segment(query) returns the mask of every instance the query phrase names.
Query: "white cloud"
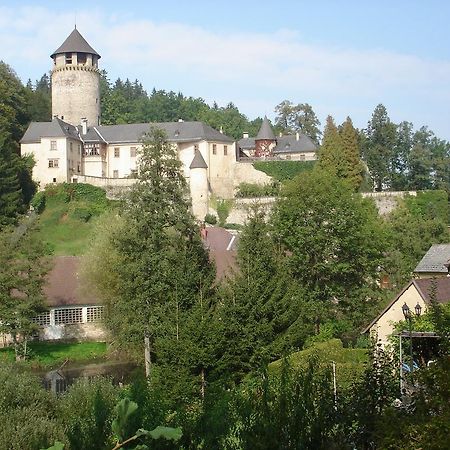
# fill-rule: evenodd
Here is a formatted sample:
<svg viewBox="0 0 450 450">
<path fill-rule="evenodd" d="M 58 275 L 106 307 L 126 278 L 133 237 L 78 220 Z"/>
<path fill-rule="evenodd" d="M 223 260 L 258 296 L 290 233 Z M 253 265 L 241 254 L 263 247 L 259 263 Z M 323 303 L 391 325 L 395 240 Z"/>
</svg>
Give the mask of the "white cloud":
<svg viewBox="0 0 450 450">
<path fill-rule="evenodd" d="M 227 95 L 227 85 L 242 92 L 246 104 L 262 104 L 261 98 L 291 99 L 295 102 L 305 101 L 301 96 L 316 99 L 317 103 L 330 104 L 329 97 L 341 102 L 335 109 L 340 110 L 346 104 L 358 103 L 365 99 L 371 106 L 394 95 L 425 93 L 430 102 L 450 97 L 450 61 L 426 60 L 417 56 L 396 53 L 383 49 L 369 49 L 364 51 L 328 46 L 310 45 L 302 41 L 297 32 L 283 29 L 273 33 L 227 33 L 226 25 L 219 31 L 211 31 L 202 27 L 179 23 L 156 23 L 144 18 L 122 17 L 94 9 L 77 13 L 78 29 L 102 56 L 101 63 L 112 73 L 140 79 L 149 90 L 157 81 L 160 86 L 170 73 L 178 73 L 180 86 L 164 86 L 177 91 L 183 84 L 183 79 L 198 80 L 198 84 L 218 83 L 224 91 L 217 93 L 217 97 L 235 98 L 237 95 Z M 1 57 L 14 67 L 19 66 L 22 61 L 40 66 L 40 74 L 50 67 L 48 56 L 66 37 L 74 22 L 74 14 L 55 14 L 42 7 L 25 7 L 17 9 L 0 8 L 0 39 Z M 414 96 L 409 100 L 414 104 Z"/>
</svg>

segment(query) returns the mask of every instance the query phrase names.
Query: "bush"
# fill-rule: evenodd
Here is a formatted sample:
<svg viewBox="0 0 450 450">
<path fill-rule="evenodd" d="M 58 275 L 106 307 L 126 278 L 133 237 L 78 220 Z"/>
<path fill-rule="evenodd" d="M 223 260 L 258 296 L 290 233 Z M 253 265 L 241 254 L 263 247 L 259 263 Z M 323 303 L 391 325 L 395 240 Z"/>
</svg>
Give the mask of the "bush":
<svg viewBox="0 0 450 450">
<path fill-rule="evenodd" d="M 442 190 L 435 190 L 433 191 L 418 191 L 416 196 L 411 196 L 409 195 L 405 196 L 405 203 L 408 209 L 413 215 L 429 219 L 438 219 L 450 224 L 449 215 L 448 193 Z"/>
<path fill-rule="evenodd" d="M 73 210 L 71 214 L 71 217 L 77 220 L 84 222 L 88 222 L 92 216 L 93 214 L 91 210 L 87 208 L 83 207 L 78 207 Z"/>
<path fill-rule="evenodd" d="M 242 198 L 247 197 L 254 197 L 275 196 L 279 195 L 280 189 L 280 183 L 277 179 L 272 182 L 273 183 L 261 185 L 253 183 L 240 183 L 237 190 L 236 197 Z"/>
<path fill-rule="evenodd" d="M 40 191 L 35 194 L 32 199 L 30 203 L 34 210 L 37 214 L 41 214 L 44 211 L 46 202 L 46 196 L 45 191 Z"/>
<path fill-rule="evenodd" d="M 224 226 L 229 214 L 233 203 L 232 200 L 220 199 L 221 200 L 217 200 L 217 212 L 219 220 L 219 226 L 223 227 Z"/>
<path fill-rule="evenodd" d="M 292 179 L 296 176 L 303 172 L 307 171 L 311 171 L 314 167 L 315 161 L 257 161 L 253 163 L 254 168 L 263 172 L 281 182 Z"/>
<path fill-rule="evenodd" d="M 232 230 L 242 230 L 244 228 L 243 225 L 238 224 L 234 223 L 225 223 L 224 226 L 224 228 Z"/>
<path fill-rule="evenodd" d="M 114 414 L 114 407 L 119 399 L 119 389 L 111 384 L 110 380 L 103 378 L 98 378 L 90 381 L 81 379 L 71 386 L 67 392 L 61 399 L 59 403 L 59 410 L 61 421 L 63 422 L 67 437 L 73 449 L 94 450 L 105 448 L 108 439 L 111 434 L 111 425 Z"/>
<path fill-rule="evenodd" d="M 215 215 L 213 214 L 209 214 L 209 213 L 205 215 L 204 221 L 209 224 L 212 225 L 218 224 L 217 223 L 217 219 Z"/>
<path fill-rule="evenodd" d="M 0 450 L 31 450 L 49 447 L 56 439 L 65 441 L 62 427 L 57 423 L 56 400 L 54 396 L 44 390 L 36 377 L 26 373 L 18 373 L 17 368 L 10 366 L 0 367 Z"/>
</svg>

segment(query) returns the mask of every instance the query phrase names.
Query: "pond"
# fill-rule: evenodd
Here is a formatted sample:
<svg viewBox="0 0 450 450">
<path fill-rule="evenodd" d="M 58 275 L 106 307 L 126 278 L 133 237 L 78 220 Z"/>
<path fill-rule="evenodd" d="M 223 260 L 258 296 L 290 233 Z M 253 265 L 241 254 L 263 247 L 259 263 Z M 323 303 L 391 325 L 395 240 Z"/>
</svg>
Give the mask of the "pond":
<svg viewBox="0 0 450 450">
<path fill-rule="evenodd" d="M 61 394 L 67 390 L 69 386 L 79 379 L 92 379 L 100 376 L 109 377 L 115 385 L 121 385 L 126 384 L 131 380 L 133 371 L 137 368 L 137 364 L 130 362 L 117 362 L 96 363 L 92 364 L 78 365 L 75 367 L 69 366 L 65 366 L 59 369 L 45 372 L 35 372 L 40 377 L 45 388 L 57 394 Z"/>
</svg>

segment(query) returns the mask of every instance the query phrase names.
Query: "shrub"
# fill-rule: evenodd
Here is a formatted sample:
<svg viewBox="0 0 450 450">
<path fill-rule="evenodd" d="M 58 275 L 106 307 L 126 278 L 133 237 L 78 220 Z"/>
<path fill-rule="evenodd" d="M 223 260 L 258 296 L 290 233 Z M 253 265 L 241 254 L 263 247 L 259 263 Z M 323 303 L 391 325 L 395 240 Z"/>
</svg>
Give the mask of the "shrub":
<svg viewBox="0 0 450 450">
<path fill-rule="evenodd" d="M 45 191 L 40 191 L 35 194 L 32 199 L 30 203 L 36 213 L 38 214 L 42 213 L 45 208 L 46 200 L 46 196 Z"/>
<path fill-rule="evenodd" d="M 88 222 L 92 216 L 93 215 L 91 210 L 87 208 L 83 207 L 78 207 L 73 210 L 71 214 L 71 217 L 77 220 L 84 222 Z"/>
<path fill-rule="evenodd" d="M 236 197 L 242 198 L 247 197 L 254 197 L 275 196 L 279 195 L 280 187 L 280 183 L 277 179 L 272 182 L 273 183 L 261 185 L 253 183 L 240 183 L 237 190 Z"/>
<path fill-rule="evenodd" d="M 215 225 L 217 223 L 217 219 L 215 215 L 213 214 L 209 214 L 209 213 L 205 215 L 204 221 L 209 224 L 211 225 Z"/>
<path fill-rule="evenodd" d="M 229 214 L 233 203 L 232 200 L 220 199 L 218 200 L 217 201 L 217 212 L 219 220 L 219 226 L 223 227 L 224 226 Z"/>
<path fill-rule="evenodd" d="M 315 161 L 257 161 L 253 163 L 254 168 L 263 172 L 279 181 L 284 181 L 292 179 L 296 176 L 303 172 L 307 171 L 311 171 L 314 167 Z"/>
</svg>

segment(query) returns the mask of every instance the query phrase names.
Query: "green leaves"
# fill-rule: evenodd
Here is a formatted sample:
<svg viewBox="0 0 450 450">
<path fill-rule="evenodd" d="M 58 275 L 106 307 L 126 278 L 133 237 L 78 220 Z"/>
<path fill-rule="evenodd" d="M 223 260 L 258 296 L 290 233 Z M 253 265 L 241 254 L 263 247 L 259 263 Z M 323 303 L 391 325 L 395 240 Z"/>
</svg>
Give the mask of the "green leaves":
<svg viewBox="0 0 450 450">
<path fill-rule="evenodd" d="M 120 440 L 124 440 L 126 435 L 127 427 L 130 417 L 137 411 L 138 407 L 137 403 L 131 401 L 127 398 L 124 398 L 117 404 L 115 409 L 117 416 L 112 423 L 112 431 L 118 436 Z"/>
<path fill-rule="evenodd" d="M 55 441 L 54 445 L 46 449 L 40 449 L 43 450 L 64 450 L 65 445 L 62 443 L 58 441 Z"/>
<path fill-rule="evenodd" d="M 182 432 L 181 428 L 175 428 L 159 426 L 154 429 L 150 431 L 144 430 L 145 429 L 140 429 L 136 432 L 136 436 L 139 437 L 145 436 L 149 436 L 153 439 L 158 439 L 163 438 L 167 440 L 178 441 L 182 436 Z"/>
</svg>

